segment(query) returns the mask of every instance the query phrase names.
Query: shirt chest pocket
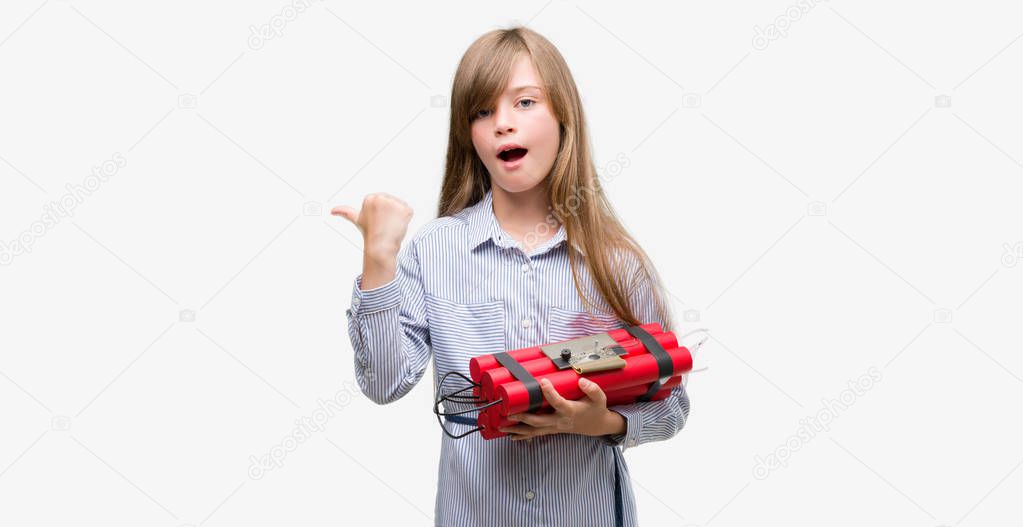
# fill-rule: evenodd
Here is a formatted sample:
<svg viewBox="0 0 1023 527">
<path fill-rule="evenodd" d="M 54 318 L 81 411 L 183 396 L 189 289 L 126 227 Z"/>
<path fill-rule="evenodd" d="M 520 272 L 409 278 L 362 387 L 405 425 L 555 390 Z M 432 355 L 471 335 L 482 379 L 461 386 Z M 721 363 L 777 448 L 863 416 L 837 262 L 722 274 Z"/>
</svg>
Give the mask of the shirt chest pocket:
<svg viewBox="0 0 1023 527">
<path fill-rule="evenodd" d="M 602 313 L 592 313 L 551 306 L 548 310 L 548 329 L 550 342 L 557 342 L 605 332 L 623 327 L 624 325 L 616 316 Z"/>
<path fill-rule="evenodd" d="M 469 359 L 481 355 L 505 351 L 505 309 L 503 300 L 465 304 L 429 295 L 426 296 L 431 339 L 437 372 L 460 371 L 467 374 Z"/>
</svg>

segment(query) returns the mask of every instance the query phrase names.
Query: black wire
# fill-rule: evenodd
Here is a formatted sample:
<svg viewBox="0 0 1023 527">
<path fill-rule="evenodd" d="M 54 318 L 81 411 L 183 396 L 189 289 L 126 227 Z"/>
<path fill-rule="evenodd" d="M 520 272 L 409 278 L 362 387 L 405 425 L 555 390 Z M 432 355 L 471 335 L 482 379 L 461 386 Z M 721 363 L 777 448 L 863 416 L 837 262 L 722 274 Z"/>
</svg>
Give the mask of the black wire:
<svg viewBox="0 0 1023 527">
<path fill-rule="evenodd" d="M 480 411 L 499 404 L 503 402 L 502 400 L 498 400 L 476 408 L 472 408 L 465 410 L 457 412 L 439 412 L 437 409 L 439 403 L 447 400 L 446 398 L 439 400 L 435 407 L 434 413 L 441 416 L 453 416 L 462 415 L 468 413 Z"/>
<path fill-rule="evenodd" d="M 472 386 L 479 386 L 479 384 L 472 381 L 472 379 L 458 371 L 451 371 L 442 376 L 439 386 L 438 384 L 438 394 L 448 376 L 452 375 L 456 375 L 460 377 Z"/>
<path fill-rule="evenodd" d="M 484 400 L 479 398 L 473 397 L 451 396 L 447 396 L 446 400 L 462 403 L 471 403 L 478 404 L 484 402 Z"/>
<path fill-rule="evenodd" d="M 501 400 L 494 401 L 485 405 L 480 406 L 457 412 L 442 412 L 438 409 L 441 403 L 450 400 L 457 402 L 457 400 L 452 398 L 458 394 L 475 387 L 475 385 L 454 392 L 443 397 L 439 397 L 439 392 L 433 410 L 438 416 L 461 415 L 468 413 L 485 409 L 501 403 Z M 438 388 L 438 393 L 442 386 L 443 380 Z M 472 402 L 479 402 L 477 399 Z M 457 372 L 448 372 L 451 373 L 459 373 Z"/>
<path fill-rule="evenodd" d="M 491 402 L 485 405 L 458 412 L 442 412 L 438 409 L 442 403 L 448 401 L 478 404 L 485 400 L 480 396 L 466 396 L 458 395 L 469 390 L 480 387 L 478 383 L 473 382 L 472 379 L 457 371 L 451 371 L 442 376 L 437 388 L 433 410 L 444 433 L 449 437 L 455 439 L 459 439 L 482 430 L 482 427 L 478 427 L 459 435 L 455 435 L 448 431 L 444 424 L 442 416 L 453 416 L 466 414 L 472 412 L 477 412 L 501 403 L 501 400 Z M 451 375 L 455 375 L 461 378 L 471 385 L 441 397 L 443 390 L 443 386 L 447 379 Z"/>
<path fill-rule="evenodd" d="M 448 431 L 443 422 L 441 416 L 454 416 L 485 409 L 504 402 L 501 400 L 494 401 L 479 408 L 474 408 L 459 412 L 439 412 L 438 407 L 440 403 L 446 400 L 446 398 L 442 398 L 435 403 L 434 412 L 437 416 L 438 422 L 444 433 L 448 436 L 454 439 L 458 439 L 479 431 L 483 429 L 482 427 L 477 427 L 467 432 L 457 436 Z"/>
<path fill-rule="evenodd" d="M 456 391 L 446 395 L 445 398 L 453 398 L 457 397 L 464 398 L 471 398 L 481 400 L 483 396 L 478 396 L 474 395 L 470 396 L 460 396 L 457 394 L 479 387 L 475 385 L 471 386 Z"/>
<path fill-rule="evenodd" d="M 459 439 L 477 432 L 482 430 L 482 427 L 477 427 L 464 433 L 457 436 L 448 431 L 444 424 L 439 414 L 437 417 L 440 426 L 445 434 L 453 439 Z"/>
<path fill-rule="evenodd" d="M 437 387 L 437 391 L 435 393 L 435 409 L 439 402 L 446 399 L 451 396 L 455 396 L 466 391 L 480 386 L 479 384 L 472 381 L 472 379 L 457 371 L 451 371 L 443 375 Z M 443 398 L 441 398 L 441 394 L 443 391 L 443 386 L 447 379 L 451 375 L 457 375 L 468 382 L 471 385 L 467 387 L 449 394 Z"/>
<path fill-rule="evenodd" d="M 486 401 L 482 396 L 473 395 L 467 396 L 457 395 L 463 392 L 478 387 L 474 385 L 454 392 L 449 394 L 445 395 L 444 400 L 449 400 L 458 402 L 471 403 L 477 404 Z"/>
</svg>

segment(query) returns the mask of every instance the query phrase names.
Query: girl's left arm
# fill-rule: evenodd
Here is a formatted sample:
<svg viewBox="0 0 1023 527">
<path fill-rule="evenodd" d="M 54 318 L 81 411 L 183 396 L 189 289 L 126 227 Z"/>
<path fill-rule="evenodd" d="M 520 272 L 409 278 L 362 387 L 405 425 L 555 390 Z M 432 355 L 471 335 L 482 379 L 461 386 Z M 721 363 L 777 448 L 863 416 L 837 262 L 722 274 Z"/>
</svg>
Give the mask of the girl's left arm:
<svg viewBox="0 0 1023 527">
<path fill-rule="evenodd" d="M 664 400 L 615 406 L 609 408 L 609 410 L 621 414 L 626 422 L 626 432 L 621 434 L 602 436 L 605 442 L 613 446 L 621 446 L 625 449 L 649 442 L 666 440 L 672 438 L 684 427 L 690 411 L 690 401 L 684 386 L 679 385 Z"/>
<path fill-rule="evenodd" d="M 626 431 L 622 434 L 601 436 L 605 442 L 614 446 L 621 446 L 625 449 L 649 442 L 666 440 L 672 438 L 684 427 L 690 412 L 690 400 L 684 385 L 679 385 L 663 400 L 614 406 L 608 409 L 623 416 L 626 422 Z M 631 296 L 631 304 L 640 323 L 658 322 L 665 327 L 665 322 L 656 311 L 657 299 L 650 280 L 643 280 Z"/>
</svg>

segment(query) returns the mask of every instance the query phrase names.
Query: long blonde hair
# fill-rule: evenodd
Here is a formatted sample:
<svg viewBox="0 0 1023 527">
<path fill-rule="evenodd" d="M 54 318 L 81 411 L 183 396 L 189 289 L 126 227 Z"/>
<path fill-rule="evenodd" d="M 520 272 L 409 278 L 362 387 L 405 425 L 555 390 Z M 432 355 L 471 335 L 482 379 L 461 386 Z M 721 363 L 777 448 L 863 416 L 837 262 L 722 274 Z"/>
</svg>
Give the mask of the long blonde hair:
<svg viewBox="0 0 1023 527">
<path fill-rule="evenodd" d="M 578 265 L 586 265 L 600 295 L 618 318 L 630 326 L 651 321 L 635 319 L 635 306 L 630 304 L 630 293 L 646 280 L 651 286 L 656 312 L 669 331 L 672 324 L 671 316 L 658 275 L 647 255 L 619 221 L 603 191 L 592 160 L 583 110 L 577 88 L 568 66 L 555 46 L 538 33 L 521 26 L 485 33 L 469 47 L 460 61 L 452 87 L 450 126 L 446 166 L 437 216 L 452 215 L 480 201 L 491 187 L 490 177 L 474 148 L 471 135 L 472 117 L 493 103 L 506 86 L 516 59 L 524 54 L 530 58 L 543 84 L 543 90 L 560 125 L 560 148 L 546 183 L 548 198 L 555 215 L 565 229 L 569 246 L 578 245 L 586 255 L 583 259 L 572 250 L 568 251 L 573 279 L 578 294 L 584 305 L 599 309 L 596 303 L 586 296 L 580 282 Z"/>
</svg>

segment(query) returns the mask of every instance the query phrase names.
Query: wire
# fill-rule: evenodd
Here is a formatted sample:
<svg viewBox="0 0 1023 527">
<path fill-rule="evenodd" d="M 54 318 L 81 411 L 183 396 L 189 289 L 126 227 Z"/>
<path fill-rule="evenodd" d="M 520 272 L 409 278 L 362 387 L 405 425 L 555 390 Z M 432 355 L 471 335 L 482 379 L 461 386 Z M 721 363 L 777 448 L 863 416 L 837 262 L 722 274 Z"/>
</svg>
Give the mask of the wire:
<svg viewBox="0 0 1023 527">
<path fill-rule="evenodd" d="M 699 351 L 710 337 L 709 328 L 699 328 L 686 333 L 677 339 L 680 344 L 688 336 L 698 333 L 705 333 L 706 335 L 689 349 L 692 356 L 695 359 L 696 352 Z M 705 371 L 710 367 L 708 366 L 703 366 L 703 367 L 692 370 L 682 375 L 682 382 L 681 382 L 683 389 L 689 388 L 688 387 L 689 374 Z"/>
<path fill-rule="evenodd" d="M 482 430 L 482 427 L 477 427 L 469 431 L 459 435 L 452 434 L 445 426 L 442 417 L 463 415 L 468 413 L 481 411 L 499 404 L 504 401 L 498 400 L 479 407 L 478 404 L 484 400 L 476 396 L 464 396 L 458 395 L 481 386 L 477 383 L 473 382 L 472 379 L 457 371 L 451 371 L 442 376 L 435 393 L 435 403 L 433 407 L 433 411 L 437 417 L 439 425 L 444 433 L 449 437 L 456 440 Z M 462 378 L 471 385 L 441 397 L 444 384 L 450 375 L 455 375 Z M 467 403 L 475 403 L 478 407 L 456 412 L 441 412 L 439 408 L 441 404 L 447 401 Z"/>
</svg>

